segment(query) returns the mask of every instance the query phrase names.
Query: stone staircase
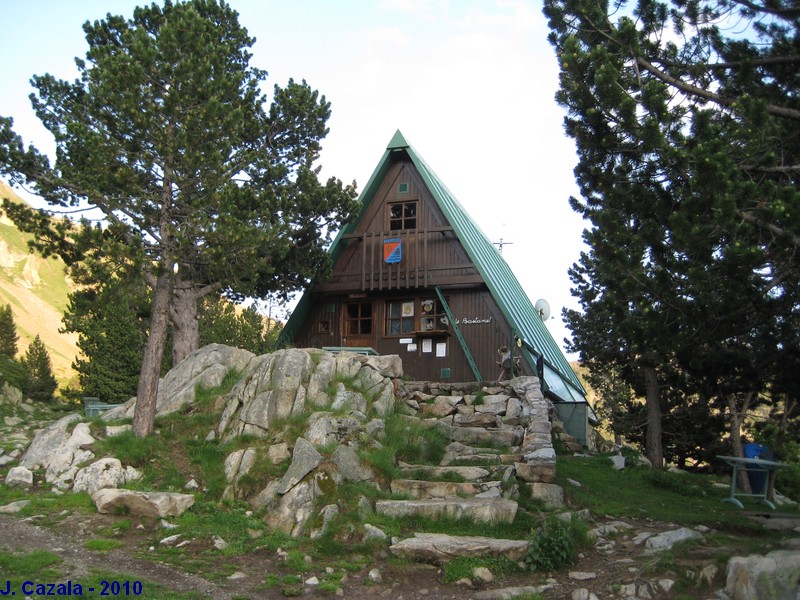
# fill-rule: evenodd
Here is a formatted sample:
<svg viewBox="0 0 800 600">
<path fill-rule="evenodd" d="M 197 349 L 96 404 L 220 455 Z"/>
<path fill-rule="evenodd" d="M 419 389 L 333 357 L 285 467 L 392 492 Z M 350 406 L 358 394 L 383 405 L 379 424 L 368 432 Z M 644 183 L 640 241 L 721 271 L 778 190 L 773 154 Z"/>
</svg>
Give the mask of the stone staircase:
<svg viewBox="0 0 800 600">
<path fill-rule="evenodd" d="M 562 496 L 555 480 L 555 455 L 551 437 L 550 406 L 542 394 L 537 377 L 524 377 L 502 384 L 479 388 L 455 384 L 405 384 L 401 396 L 420 422 L 440 429 L 452 439 L 439 466 L 400 464 L 400 477 L 391 483 L 391 492 L 409 499 L 378 501 L 375 507 L 377 513 L 400 518 L 411 517 L 469 519 L 476 523 L 513 523 L 518 509 L 517 499 L 521 487 L 527 487 L 531 496 L 549 502 Z M 504 556 L 511 560 L 518 561 L 527 553 L 528 541 L 489 538 L 478 536 L 453 536 L 437 533 L 416 532 L 413 537 L 398 541 L 389 548 L 393 554 L 422 561 L 439 562 L 457 557 Z"/>
</svg>

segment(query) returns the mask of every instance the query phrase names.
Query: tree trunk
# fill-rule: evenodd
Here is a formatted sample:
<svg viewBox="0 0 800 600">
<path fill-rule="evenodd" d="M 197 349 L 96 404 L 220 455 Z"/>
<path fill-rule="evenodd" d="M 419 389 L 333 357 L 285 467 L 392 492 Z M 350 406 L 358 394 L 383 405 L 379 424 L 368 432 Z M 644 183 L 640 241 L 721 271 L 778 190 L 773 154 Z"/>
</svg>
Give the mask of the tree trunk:
<svg viewBox="0 0 800 600">
<path fill-rule="evenodd" d="M 660 392 L 656 370 L 651 367 L 644 367 L 647 424 L 646 439 L 646 454 L 653 467 L 659 469 L 663 467 L 662 432 L 661 426 L 662 416 L 660 402 Z"/>
<path fill-rule="evenodd" d="M 199 345 L 198 296 L 191 283 L 177 280 L 173 294 L 173 303 L 171 307 L 170 314 L 173 331 L 172 363 L 174 367 L 192 352 L 198 349 Z"/>
<path fill-rule="evenodd" d="M 145 347 L 137 392 L 137 396 L 133 420 L 133 429 L 134 435 L 140 438 L 148 436 L 152 432 L 155 418 L 159 379 L 169 324 L 169 310 L 172 299 L 172 292 L 173 282 L 171 273 L 162 273 L 158 277 L 155 288 L 149 334 Z"/>
<path fill-rule="evenodd" d="M 206 296 L 212 292 L 220 289 L 221 285 L 216 282 L 197 289 L 192 283 L 177 279 L 173 293 L 173 302 L 169 312 L 173 330 L 172 366 L 176 365 L 192 352 L 198 349 L 200 340 L 199 328 L 198 303 Z"/>
<path fill-rule="evenodd" d="M 741 439 L 741 435 L 742 417 L 748 409 L 754 393 L 750 392 L 746 395 L 741 412 L 737 408 L 736 399 L 734 395 L 730 395 L 727 400 L 730 422 L 730 432 L 732 451 L 734 456 L 741 458 L 744 456 L 743 445 Z M 742 470 L 739 474 L 737 483 L 744 493 L 752 493 L 748 476 L 746 471 Z"/>
</svg>

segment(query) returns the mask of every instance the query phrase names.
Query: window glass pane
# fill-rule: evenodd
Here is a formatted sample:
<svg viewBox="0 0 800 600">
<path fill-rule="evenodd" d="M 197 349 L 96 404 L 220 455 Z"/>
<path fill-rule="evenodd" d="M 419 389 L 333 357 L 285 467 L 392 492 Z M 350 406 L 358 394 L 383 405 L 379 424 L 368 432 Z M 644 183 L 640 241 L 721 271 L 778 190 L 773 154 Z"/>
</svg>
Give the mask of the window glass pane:
<svg viewBox="0 0 800 600">
<path fill-rule="evenodd" d="M 404 318 L 402 321 L 402 333 L 409 333 L 414 331 L 414 322 L 413 318 Z"/>
</svg>

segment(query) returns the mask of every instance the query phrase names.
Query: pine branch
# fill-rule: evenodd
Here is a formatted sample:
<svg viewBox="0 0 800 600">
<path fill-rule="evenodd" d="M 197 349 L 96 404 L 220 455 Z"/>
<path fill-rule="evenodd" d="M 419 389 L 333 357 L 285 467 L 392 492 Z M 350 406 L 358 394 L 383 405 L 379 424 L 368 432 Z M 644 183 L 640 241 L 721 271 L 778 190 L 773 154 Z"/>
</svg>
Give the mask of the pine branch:
<svg viewBox="0 0 800 600">
<path fill-rule="evenodd" d="M 800 236 L 795 235 L 788 232 L 784 229 L 773 224 L 765 221 L 757 217 L 750 211 L 740 210 L 738 213 L 742 219 L 762 229 L 769 231 L 774 234 L 783 237 L 787 237 L 795 248 L 800 250 Z"/>
<path fill-rule="evenodd" d="M 642 57 L 636 57 L 636 63 L 665 83 L 679 89 L 689 95 L 705 99 L 723 106 L 730 106 L 734 103 L 736 99 L 731 99 L 677 79 L 659 69 Z M 764 107 L 768 113 L 778 116 L 796 120 L 800 120 L 800 110 L 777 106 L 772 104 L 768 104 Z"/>
</svg>

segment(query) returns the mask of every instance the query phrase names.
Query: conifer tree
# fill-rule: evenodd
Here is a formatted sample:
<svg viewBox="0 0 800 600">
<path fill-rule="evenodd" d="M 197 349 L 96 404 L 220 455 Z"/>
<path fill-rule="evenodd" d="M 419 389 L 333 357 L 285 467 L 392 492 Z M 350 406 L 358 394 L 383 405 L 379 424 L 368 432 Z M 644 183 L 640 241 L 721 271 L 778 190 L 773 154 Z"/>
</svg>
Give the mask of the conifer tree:
<svg viewBox="0 0 800 600">
<path fill-rule="evenodd" d="M 70 300 L 65 316 L 65 331 L 78 332 L 78 346 L 81 352 L 72 364 L 77 373 L 82 395 L 96 397 L 106 402 L 117 403 L 126 401 L 136 394 L 139 373 L 146 336 L 145 326 L 149 305 L 142 285 L 137 295 L 122 283 L 113 281 L 102 286 L 78 290 L 70 295 Z"/>
<path fill-rule="evenodd" d="M 253 39 L 239 22 L 237 13 L 224 1 L 190 0 L 136 8 L 131 19 L 109 14 L 106 19 L 83 25 L 89 49 L 84 60 L 76 60 L 80 77 L 69 82 L 48 74 L 34 77 L 32 101 L 39 118 L 54 137 L 57 149 L 55 163 L 15 134 L 12 119 L 0 118 L 0 171 L 15 183 L 28 184 L 53 207 L 87 207 L 101 210 L 107 227 L 101 233 L 84 224 L 77 232 L 66 220 L 55 222 L 40 214 L 4 206 L 16 224 L 71 264 L 92 250 L 88 239 L 102 237 L 109 229 L 120 242 L 111 247 L 113 261 L 131 261 L 152 291 L 152 303 L 138 385 L 133 430 L 139 438 L 152 433 L 160 373 L 171 320 L 179 356 L 192 349 L 197 341 L 195 316 L 199 299 L 213 290 L 259 296 L 302 288 L 327 264 L 327 232 L 337 230 L 355 207 L 355 189 L 334 178 L 320 182 L 318 160 L 330 113 L 330 103 L 306 83 L 290 80 L 285 87 L 275 86 L 270 103 L 263 89 L 267 72 L 250 64 Z"/>
<path fill-rule="evenodd" d="M 0 308 L 0 355 L 14 359 L 18 350 L 17 346 L 18 338 L 15 322 L 14 324 L 12 309 L 10 305 L 6 305 Z"/>
<path fill-rule="evenodd" d="M 52 400 L 58 385 L 52 371 L 52 366 L 50 356 L 39 335 L 37 335 L 32 342 L 21 362 L 25 372 L 25 381 L 23 387 L 23 393 L 32 400 L 45 401 Z"/>
<path fill-rule="evenodd" d="M 591 225 L 583 235 L 589 248 L 570 272 L 583 311 L 564 311 L 573 335 L 573 349 L 600 368 L 610 365 L 647 401 L 647 453 L 654 465 L 662 465 L 662 416 L 677 407 L 664 393 L 678 381 L 683 397 L 710 403 L 729 413 L 731 443 L 738 454 L 740 414 L 759 401 L 771 401 L 782 396 L 796 399 L 797 389 L 784 374 L 796 373 L 800 343 L 800 169 L 800 105 L 796 91 L 800 82 L 800 7 L 792 0 L 617 0 L 545 0 L 544 7 L 562 72 L 557 99 L 566 109 L 565 129 L 576 141 L 579 160 L 574 172 L 582 197 L 569 200 Z"/>
</svg>

